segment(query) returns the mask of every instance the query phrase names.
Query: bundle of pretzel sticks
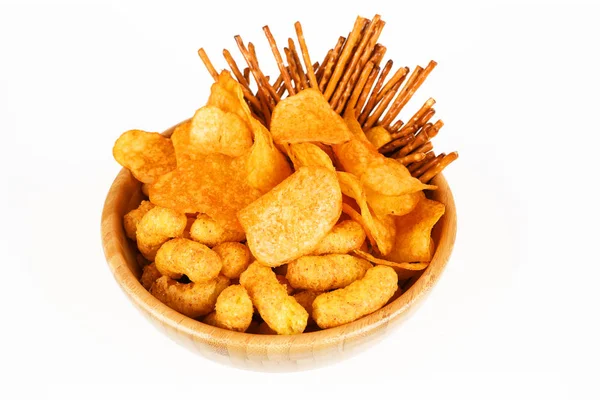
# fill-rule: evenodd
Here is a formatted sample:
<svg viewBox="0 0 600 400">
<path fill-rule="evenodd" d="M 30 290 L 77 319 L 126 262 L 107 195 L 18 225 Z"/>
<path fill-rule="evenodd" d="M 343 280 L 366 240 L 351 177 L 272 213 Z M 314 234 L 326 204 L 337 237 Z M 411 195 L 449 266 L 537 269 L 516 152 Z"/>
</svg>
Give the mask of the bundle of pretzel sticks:
<svg viewBox="0 0 600 400">
<path fill-rule="evenodd" d="M 435 114 L 434 99 L 430 97 L 406 123 L 397 117 L 437 64 L 434 60 L 424 68 L 418 66 L 411 72 L 407 66 L 400 67 L 392 73 L 393 61 L 389 60 L 381 66 L 387 48 L 377 42 L 385 23 L 378 14 L 371 19 L 357 17 L 352 30 L 346 37 L 340 36 L 334 47 L 328 51 L 322 62 L 312 63 L 300 22 L 296 22 L 295 27 L 300 53 L 293 39 L 289 38 L 282 54 L 268 26 L 263 28 L 279 70 L 279 77 L 272 83 L 260 67 L 254 45 L 250 43 L 245 44 L 239 34 L 234 38 L 247 66 L 241 70 L 228 50 L 223 50 L 223 55 L 231 71 L 242 87 L 245 98 L 254 116 L 269 128 L 272 110 L 283 97 L 292 96 L 306 88 L 318 88 L 336 112 L 342 114 L 347 110 L 353 109 L 366 135 L 379 152 L 404 164 L 413 176 L 426 183 L 459 157 L 457 152 L 435 154 L 431 141 L 443 126 L 442 120 L 430 122 Z M 210 74 L 217 80 L 218 73 L 202 47 L 198 53 Z"/>
</svg>

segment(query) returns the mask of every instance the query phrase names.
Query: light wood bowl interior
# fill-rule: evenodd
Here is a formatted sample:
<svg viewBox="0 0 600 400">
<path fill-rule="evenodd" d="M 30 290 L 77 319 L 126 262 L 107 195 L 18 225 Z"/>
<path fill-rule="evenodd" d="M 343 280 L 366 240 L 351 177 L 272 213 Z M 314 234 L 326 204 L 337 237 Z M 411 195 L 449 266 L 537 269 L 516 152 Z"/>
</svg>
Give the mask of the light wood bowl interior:
<svg viewBox="0 0 600 400">
<path fill-rule="evenodd" d="M 207 325 L 176 312 L 152 296 L 139 282 L 141 270 L 136 260 L 137 251 L 134 243 L 127 239 L 122 224 L 123 216 L 138 205 L 142 198 L 141 185 L 127 170 L 123 169 L 112 184 L 106 199 L 102 216 L 102 242 L 107 262 L 118 284 L 137 309 L 158 329 L 176 342 L 208 358 L 221 363 L 245 369 L 273 371 L 277 372 L 312 368 L 339 361 L 371 345 L 408 317 L 430 291 L 440 277 L 452 252 L 456 233 L 456 211 L 452 194 L 445 179 L 441 174 L 435 177 L 432 183 L 438 186 L 438 190 L 428 193 L 428 197 L 446 204 L 446 213 L 433 229 L 433 238 L 436 245 L 435 254 L 428 268 L 405 285 L 404 293 L 381 309 L 356 321 L 336 328 L 290 336 L 260 335 L 234 332 Z M 172 128 L 163 133 L 170 137 Z"/>
</svg>

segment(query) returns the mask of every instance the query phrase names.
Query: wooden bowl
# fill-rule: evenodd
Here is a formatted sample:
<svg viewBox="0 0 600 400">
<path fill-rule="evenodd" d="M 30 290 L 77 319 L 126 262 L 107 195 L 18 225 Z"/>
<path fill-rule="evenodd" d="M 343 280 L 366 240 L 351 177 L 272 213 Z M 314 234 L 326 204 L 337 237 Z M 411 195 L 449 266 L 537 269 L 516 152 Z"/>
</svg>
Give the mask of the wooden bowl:
<svg viewBox="0 0 600 400">
<path fill-rule="evenodd" d="M 452 252 L 456 231 L 456 211 L 452 194 L 445 179 L 441 174 L 434 178 L 433 183 L 438 186 L 438 190 L 431 192 L 429 197 L 447 205 L 445 214 L 436 225 L 432 235 L 437 246 L 435 254 L 428 268 L 405 285 L 405 293 L 381 309 L 354 322 L 331 329 L 288 336 L 260 335 L 234 332 L 207 325 L 176 312 L 152 296 L 139 282 L 141 271 L 136 259 L 137 250 L 134 243 L 127 239 L 123 226 L 123 216 L 138 205 L 142 198 L 141 184 L 135 180 L 128 170 L 123 169 L 114 180 L 106 199 L 102 216 L 102 243 L 107 261 L 117 283 L 140 312 L 162 332 L 178 343 L 212 360 L 244 369 L 275 371 L 287 371 L 313 368 L 342 360 L 371 345 L 409 316 L 426 296 L 439 278 Z M 170 136 L 174 128 L 170 128 L 163 135 Z"/>
</svg>

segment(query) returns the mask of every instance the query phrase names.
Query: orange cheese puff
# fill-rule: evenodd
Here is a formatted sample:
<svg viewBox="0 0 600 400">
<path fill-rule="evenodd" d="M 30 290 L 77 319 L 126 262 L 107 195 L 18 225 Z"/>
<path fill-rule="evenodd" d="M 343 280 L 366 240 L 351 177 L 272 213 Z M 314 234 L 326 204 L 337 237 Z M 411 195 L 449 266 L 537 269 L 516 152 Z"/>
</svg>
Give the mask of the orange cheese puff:
<svg viewBox="0 0 600 400">
<path fill-rule="evenodd" d="M 155 257 L 156 253 L 163 243 L 172 238 L 182 236 L 187 222 L 186 215 L 167 208 L 159 207 L 154 207 L 145 214 L 137 226 L 136 236 L 138 247 L 143 256 L 152 262 Z"/>
<path fill-rule="evenodd" d="M 367 271 L 363 278 L 352 283 L 345 288 L 319 295 L 313 302 L 313 317 L 320 328 L 325 329 L 348 323 L 373 312 L 384 306 L 394 294 L 398 286 L 398 280 L 397 275 L 393 268 L 385 266 L 375 266 Z"/>
<path fill-rule="evenodd" d="M 264 266 L 257 262 L 253 262 L 240 276 L 240 284 L 247 290 L 254 305 L 265 322 L 275 331 L 279 334 L 297 334 L 303 332 L 307 324 L 308 314 L 304 308 L 291 296 L 288 295 L 285 287 L 280 284 L 271 268 Z"/>
<path fill-rule="evenodd" d="M 155 262 L 145 266 L 141 277 L 140 281 L 142 285 L 146 290 L 150 290 L 153 283 L 162 276 L 156 267 Z"/>
<path fill-rule="evenodd" d="M 243 332 L 247 329 L 252 321 L 253 311 L 253 307 L 252 302 L 246 290 L 241 285 L 232 285 L 222 291 L 217 300 L 215 308 L 215 319 L 217 326 L 234 331 Z"/>
<path fill-rule="evenodd" d="M 294 289 L 289 283 L 286 277 L 283 275 L 276 274 L 276 277 L 280 284 L 282 284 L 285 288 L 288 295 L 292 295 L 293 294 L 295 290 Z"/>
<path fill-rule="evenodd" d="M 293 296 L 300 305 L 308 312 L 309 316 L 308 320 L 307 325 L 311 325 L 316 324 L 312 317 L 313 308 L 312 304 L 316 297 L 323 292 L 312 291 L 310 290 L 306 290 L 295 294 Z"/>
<path fill-rule="evenodd" d="M 196 318 L 201 317 L 211 312 L 214 308 L 219 295 L 229 284 L 229 280 L 223 276 L 219 276 L 215 279 L 211 281 L 203 283 L 196 283 L 182 284 L 168 277 L 164 276 L 157 280 L 152 286 L 150 292 L 159 300 L 173 309 L 191 318 Z"/>
<path fill-rule="evenodd" d="M 217 253 L 206 246 L 197 242 L 183 238 L 177 238 L 168 241 L 162 245 L 156 254 L 155 263 L 157 268 L 161 274 L 174 279 L 179 279 L 184 273 L 193 283 L 207 282 L 217 277 L 222 267 L 222 262 L 220 257 Z"/>
<path fill-rule="evenodd" d="M 320 256 L 307 256 L 301 257 L 289 263 L 286 277 L 291 285 L 297 289 L 304 289 L 318 291 L 325 291 L 344 287 L 358 279 L 362 278 L 371 266 L 371 263 L 363 259 L 349 255 L 343 254 L 331 254 Z"/>
<path fill-rule="evenodd" d="M 319 244 L 312 254 L 314 255 L 331 254 L 346 254 L 356 249 L 359 249 L 364 242 L 366 237 L 365 231 L 359 223 L 352 220 L 346 220 L 336 225 L 332 229 Z"/>
<path fill-rule="evenodd" d="M 245 233 L 226 229 L 220 224 L 212 218 L 206 214 L 199 214 L 190 229 L 190 235 L 192 239 L 208 246 L 212 248 L 217 245 L 224 242 L 239 242 L 245 240 Z"/>
<path fill-rule="evenodd" d="M 145 214 L 154 207 L 153 203 L 143 200 L 138 207 L 138 208 L 131 211 L 124 216 L 124 227 L 127 237 L 135 241 L 136 237 L 137 226 Z"/>
<path fill-rule="evenodd" d="M 224 242 L 212 248 L 221 258 L 223 266 L 222 267 L 221 274 L 231 279 L 238 279 L 241 273 L 247 268 L 250 263 L 251 253 L 247 246 L 241 243 L 235 242 Z"/>
</svg>

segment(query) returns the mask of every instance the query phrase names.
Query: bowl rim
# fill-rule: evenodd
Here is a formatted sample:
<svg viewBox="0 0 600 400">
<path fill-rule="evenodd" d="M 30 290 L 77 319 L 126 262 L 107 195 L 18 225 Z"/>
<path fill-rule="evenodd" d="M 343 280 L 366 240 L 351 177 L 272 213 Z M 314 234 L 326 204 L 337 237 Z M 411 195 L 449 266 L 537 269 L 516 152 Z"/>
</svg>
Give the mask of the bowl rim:
<svg viewBox="0 0 600 400">
<path fill-rule="evenodd" d="M 315 349 L 321 347 L 345 346 L 353 342 L 357 342 L 407 315 L 408 310 L 424 299 L 441 276 L 452 252 L 456 235 L 456 211 L 452 193 L 444 176 L 439 173 L 431 183 L 438 186 L 435 194 L 446 207 L 446 212 L 437 224 L 441 224 L 440 239 L 430 264 L 409 288 L 397 298 L 380 309 L 357 320 L 337 327 L 294 335 L 265 335 L 231 331 L 208 325 L 179 313 L 161 302 L 146 290 L 128 266 L 124 253 L 127 249 L 121 244 L 129 240 L 125 236 L 121 215 L 115 210 L 115 203 L 122 198 L 124 190 L 128 185 L 139 184 L 128 170 L 123 168 L 112 184 L 106 198 L 102 212 L 101 231 L 102 245 L 108 265 L 115 279 L 121 288 L 138 308 L 163 324 L 175 330 L 188 335 L 194 340 L 218 348 L 226 348 L 232 351 L 258 352 L 267 350 L 271 353 L 314 353 Z M 168 137 L 177 125 L 162 133 Z"/>
</svg>

